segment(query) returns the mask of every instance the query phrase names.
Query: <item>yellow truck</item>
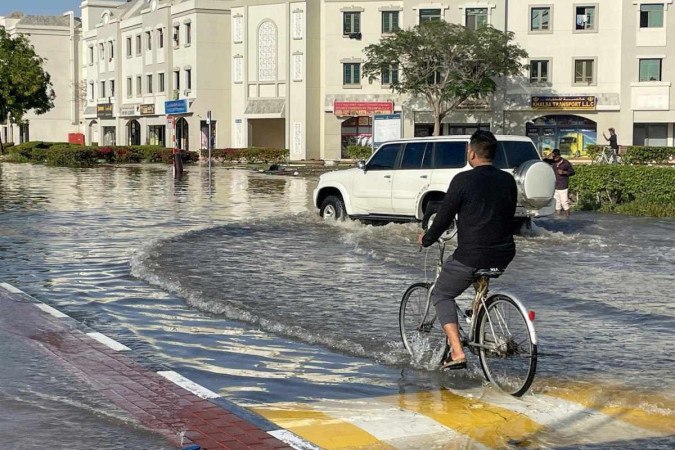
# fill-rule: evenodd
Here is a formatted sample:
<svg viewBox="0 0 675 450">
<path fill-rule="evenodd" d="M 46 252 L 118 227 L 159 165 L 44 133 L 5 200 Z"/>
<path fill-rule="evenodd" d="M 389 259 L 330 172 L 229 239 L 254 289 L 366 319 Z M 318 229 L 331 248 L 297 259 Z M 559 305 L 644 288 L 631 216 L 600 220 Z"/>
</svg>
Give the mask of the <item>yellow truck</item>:
<svg viewBox="0 0 675 450">
<path fill-rule="evenodd" d="M 564 136 L 560 138 L 559 145 L 558 147 L 562 155 L 573 157 L 589 156 L 584 147 L 584 135 L 581 133 L 569 133 Z"/>
</svg>

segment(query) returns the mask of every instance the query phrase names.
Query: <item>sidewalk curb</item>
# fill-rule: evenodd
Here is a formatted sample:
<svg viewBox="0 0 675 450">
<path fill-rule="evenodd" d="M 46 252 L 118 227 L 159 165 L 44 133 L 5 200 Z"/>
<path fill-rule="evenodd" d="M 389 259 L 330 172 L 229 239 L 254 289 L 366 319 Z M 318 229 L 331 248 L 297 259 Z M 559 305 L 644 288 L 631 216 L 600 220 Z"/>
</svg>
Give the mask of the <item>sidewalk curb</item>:
<svg viewBox="0 0 675 450">
<path fill-rule="evenodd" d="M 320 448 L 289 431 L 271 422 L 263 417 L 224 398 L 220 395 L 174 371 L 162 364 L 158 364 L 146 357 L 134 354 L 134 360 L 140 363 L 146 362 L 145 366 L 150 368 L 153 372 L 177 386 L 221 408 L 250 423 L 275 438 L 298 450 L 320 450 Z M 91 339 L 107 347 L 116 352 L 133 352 L 133 350 L 121 343 L 93 329 L 85 324 L 30 295 L 8 283 L 2 282 L 0 287 L 9 293 L 21 296 L 25 303 L 31 303 L 44 313 L 58 319 L 68 321 L 74 324 L 76 329 L 84 333 Z"/>
</svg>

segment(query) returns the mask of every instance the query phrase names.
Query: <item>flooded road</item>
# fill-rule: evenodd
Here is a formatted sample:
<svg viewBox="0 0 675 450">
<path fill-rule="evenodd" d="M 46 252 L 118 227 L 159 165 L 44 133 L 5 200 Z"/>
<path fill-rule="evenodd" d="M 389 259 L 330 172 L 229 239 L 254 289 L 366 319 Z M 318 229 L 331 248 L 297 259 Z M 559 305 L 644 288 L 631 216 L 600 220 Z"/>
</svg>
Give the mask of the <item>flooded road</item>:
<svg viewBox="0 0 675 450">
<path fill-rule="evenodd" d="M 183 181 L 173 182 L 170 169 L 163 166 L 102 168 L 81 170 L 2 164 L 0 186 L 0 278 L 118 340 L 140 353 L 175 368 L 181 373 L 290 429 L 305 416 L 300 412 L 289 422 L 288 411 L 312 407 L 313 413 L 342 418 L 378 437 L 378 431 L 353 418 L 355 409 L 369 411 L 368 417 L 386 417 L 410 410 L 435 421 L 425 427 L 428 447 L 445 446 L 451 429 L 458 430 L 455 441 L 493 447 L 538 435 L 538 444 L 558 446 L 602 442 L 605 448 L 615 439 L 642 439 L 656 447 L 669 448 L 672 426 L 675 356 L 673 348 L 675 310 L 666 294 L 675 279 L 675 221 L 578 213 L 569 220 L 540 220 L 530 235 L 518 238 L 518 255 L 506 274 L 494 283 L 494 289 L 512 292 L 538 313 L 536 323 L 541 353 L 533 397 L 516 404 L 484 387 L 477 365 L 462 375 L 411 367 L 399 339 L 397 317 L 400 298 L 408 284 L 424 280 L 425 257 L 430 268 L 437 254 L 418 253 L 414 243 L 419 230 L 415 224 L 393 224 L 375 227 L 353 222 L 331 225 L 319 221 L 310 203 L 314 180 L 267 176 L 244 171 L 216 169 L 210 181 L 205 169 L 193 166 Z M 523 436 L 496 431 L 494 441 L 465 430 L 450 420 L 451 410 L 474 409 L 480 401 L 465 405 L 464 394 L 510 411 L 527 407 L 526 415 L 535 423 L 553 427 L 591 408 L 605 415 L 618 408 L 628 424 L 652 423 L 653 436 L 625 427 L 622 433 L 586 440 L 556 432 L 539 432 L 536 425 L 522 423 Z M 6 366 L 16 352 L 4 344 L 0 349 L 0 366 Z M 104 428 L 112 443 L 127 431 Z M 592 435 L 592 423 L 585 419 L 574 431 L 585 429 Z M 3 421 L 10 431 L 14 418 L 0 412 Z M 396 438 L 402 449 L 412 430 Z M 90 418 L 91 409 L 81 408 L 77 414 Z M 35 408 L 43 407 L 43 400 L 35 398 Z M 639 407 L 642 415 L 625 409 Z"/>
</svg>

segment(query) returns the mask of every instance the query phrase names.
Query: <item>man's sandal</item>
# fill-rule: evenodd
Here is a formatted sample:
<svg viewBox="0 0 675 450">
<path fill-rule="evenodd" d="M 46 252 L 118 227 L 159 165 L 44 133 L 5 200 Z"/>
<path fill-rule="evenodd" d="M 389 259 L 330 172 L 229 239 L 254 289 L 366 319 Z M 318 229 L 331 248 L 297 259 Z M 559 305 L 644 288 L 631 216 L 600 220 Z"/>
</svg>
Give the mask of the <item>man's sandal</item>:
<svg viewBox="0 0 675 450">
<path fill-rule="evenodd" d="M 448 355 L 448 358 L 442 362 L 441 368 L 447 370 L 455 370 L 466 369 L 467 365 L 466 358 L 461 358 L 457 360 L 452 359 L 451 355 Z"/>
</svg>

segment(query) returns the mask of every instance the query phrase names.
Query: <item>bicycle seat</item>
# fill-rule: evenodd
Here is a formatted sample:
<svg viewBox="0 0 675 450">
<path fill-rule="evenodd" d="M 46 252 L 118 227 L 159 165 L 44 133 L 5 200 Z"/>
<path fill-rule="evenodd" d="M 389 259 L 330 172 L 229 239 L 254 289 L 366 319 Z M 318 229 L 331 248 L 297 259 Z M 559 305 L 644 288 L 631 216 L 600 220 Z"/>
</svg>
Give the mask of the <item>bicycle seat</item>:
<svg viewBox="0 0 675 450">
<path fill-rule="evenodd" d="M 496 268 L 492 268 L 490 269 L 478 269 L 474 274 L 474 279 L 478 279 L 483 277 L 492 278 L 497 278 L 504 273 L 503 269 Z"/>
</svg>

